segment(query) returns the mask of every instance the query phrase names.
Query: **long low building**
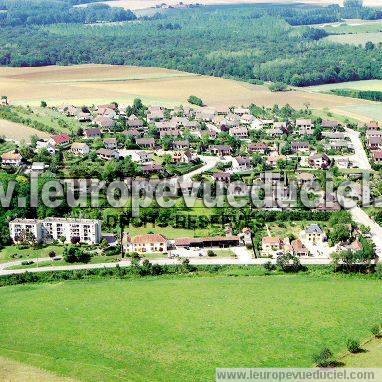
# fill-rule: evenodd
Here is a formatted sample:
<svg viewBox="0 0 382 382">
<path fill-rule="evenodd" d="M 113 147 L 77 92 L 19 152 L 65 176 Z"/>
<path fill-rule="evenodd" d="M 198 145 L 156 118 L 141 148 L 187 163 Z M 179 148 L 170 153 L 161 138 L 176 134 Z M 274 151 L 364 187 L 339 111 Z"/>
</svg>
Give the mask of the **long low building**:
<svg viewBox="0 0 382 382">
<path fill-rule="evenodd" d="M 9 223 L 10 235 L 14 243 L 27 242 L 35 241 L 39 243 L 47 243 L 65 238 L 65 243 L 78 242 L 92 244 L 99 244 L 102 238 L 101 231 L 101 220 L 67 218 L 58 218 L 50 217 L 42 220 L 36 219 L 15 219 Z"/>
</svg>

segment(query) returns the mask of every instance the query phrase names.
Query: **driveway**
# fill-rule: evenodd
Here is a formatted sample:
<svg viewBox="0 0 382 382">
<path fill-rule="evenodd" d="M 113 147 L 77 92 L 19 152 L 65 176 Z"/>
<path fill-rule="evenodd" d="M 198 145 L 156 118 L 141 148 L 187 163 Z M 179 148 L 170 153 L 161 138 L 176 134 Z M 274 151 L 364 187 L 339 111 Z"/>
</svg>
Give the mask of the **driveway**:
<svg viewBox="0 0 382 382">
<path fill-rule="evenodd" d="M 352 161 L 356 164 L 359 169 L 364 170 L 371 170 L 371 166 L 368 158 L 360 138 L 360 134 L 359 132 L 349 128 L 345 128 L 345 131 L 347 135 L 350 139 L 352 143 L 355 153 L 351 158 Z"/>
<path fill-rule="evenodd" d="M 354 221 L 358 223 L 366 226 L 370 228 L 371 238 L 375 245 L 376 249 L 376 253 L 380 258 L 382 254 L 382 227 L 369 217 L 370 216 L 359 207 L 358 206 L 351 209 L 350 208 L 350 212 Z"/>
</svg>

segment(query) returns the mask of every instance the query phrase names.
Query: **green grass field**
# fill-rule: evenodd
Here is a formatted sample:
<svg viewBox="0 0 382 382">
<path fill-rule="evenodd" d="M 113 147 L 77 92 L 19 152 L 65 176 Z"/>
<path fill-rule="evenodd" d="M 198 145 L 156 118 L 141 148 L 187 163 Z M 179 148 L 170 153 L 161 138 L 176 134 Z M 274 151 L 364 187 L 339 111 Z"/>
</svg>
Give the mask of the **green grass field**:
<svg viewBox="0 0 382 382">
<path fill-rule="evenodd" d="M 379 19 L 378 22 L 364 22 L 360 20 L 360 23 L 352 23 L 354 24 L 343 23 L 340 25 L 329 25 L 324 27 L 325 31 L 332 35 L 345 34 L 371 33 L 380 32 L 382 31 L 382 24 Z"/>
<path fill-rule="evenodd" d="M 188 237 L 196 237 L 215 236 L 220 235 L 224 233 L 224 229 L 220 228 L 216 228 L 196 229 L 195 230 L 191 229 L 181 228 L 165 227 L 153 226 L 152 224 L 148 224 L 144 227 L 137 227 L 129 226 L 124 229 L 132 236 L 140 235 L 150 233 L 157 233 L 162 235 L 169 239 L 172 239 Z"/>
<path fill-rule="evenodd" d="M 0 352 L 1 356 L 82 381 L 213 381 L 216 367 L 267 367 L 312 366 L 311 354 L 328 345 L 337 355 L 345 350 L 346 337 L 365 339 L 369 337 L 369 328 L 380 319 L 381 283 L 376 280 L 356 278 L 297 275 L 264 277 L 170 277 L 123 280 L 79 281 L 13 286 L 0 288 L 2 330 L 0 336 Z"/>
<path fill-rule="evenodd" d="M 13 245 L 2 248 L 0 251 L 0 263 L 14 261 L 23 259 L 27 259 L 49 257 L 49 251 L 55 251 L 57 256 L 61 256 L 65 247 L 61 245 L 54 245 L 48 246 L 41 248 L 36 249 L 30 248 L 22 249 L 18 249 L 18 246 Z"/>
<path fill-rule="evenodd" d="M 340 89 L 342 88 L 360 90 L 369 90 L 382 91 L 382 80 L 364 80 L 360 81 L 354 81 L 346 82 L 331 84 L 320 85 L 316 86 L 306 87 L 303 89 L 315 92 L 328 92 L 332 89 Z"/>
</svg>

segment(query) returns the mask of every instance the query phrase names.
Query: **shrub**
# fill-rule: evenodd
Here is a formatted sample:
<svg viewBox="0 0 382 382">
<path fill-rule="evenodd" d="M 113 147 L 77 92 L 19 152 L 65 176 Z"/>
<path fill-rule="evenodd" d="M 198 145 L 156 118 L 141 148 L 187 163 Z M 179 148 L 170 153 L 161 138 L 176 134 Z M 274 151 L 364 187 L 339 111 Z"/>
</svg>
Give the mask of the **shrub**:
<svg viewBox="0 0 382 382">
<path fill-rule="evenodd" d="M 377 276 L 377 277 L 382 278 L 382 263 L 378 263 L 375 268 L 375 272 Z"/>
<path fill-rule="evenodd" d="M 21 265 L 26 266 L 26 265 L 30 265 L 34 264 L 34 261 L 28 260 L 30 261 L 23 261 L 22 260 Z"/>
<path fill-rule="evenodd" d="M 376 337 L 380 337 L 381 333 L 381 326 L 378 324 L 374 325 L 371 329 L 371 333 Z"/>
<path fill-rule="evenodd" d="M 188 102 L 191 104 L 202 107 L 204 104 L 202 100 L 199 97 L 192 95 L 188 98 Z"/>
<path fill-rule="evenodd" d="M 268 271 L 272 271 L 276 269 L 275 263 L 274 265 L 273 263 L 269 261 L 264 264 L 263 265 L 264 268 Z"/>
<path fill-rule="evenodd" d="M 208 250 L 207 252 L 207 256 L 210 257 L 215 257 L 218 255 L 212 250 Z"/>
<path fill-rule="evenodd" d="M 54 251 L 50 251 L 48 255 L 51 259 L 52 258 L 56 257 L 56 252 Z"/>
<path fill-rule="evenodd" d="M 333 358 L 333 354 L 331 350 L 328 348 L 324 348 L 318 353 L 313 355 L 313 361 L 316 365 L 318 367 L 327 367 L 332 366 L 335 362 Z"/>
<path fill-rule="evenodd" d="M 354 339 L 348 339 L 346 344 L 347 348 L 347 350 L 351 353 L 356 353 L 360 351 L 360 345 L 359 341 L 358 341 Z"/>
</svg>

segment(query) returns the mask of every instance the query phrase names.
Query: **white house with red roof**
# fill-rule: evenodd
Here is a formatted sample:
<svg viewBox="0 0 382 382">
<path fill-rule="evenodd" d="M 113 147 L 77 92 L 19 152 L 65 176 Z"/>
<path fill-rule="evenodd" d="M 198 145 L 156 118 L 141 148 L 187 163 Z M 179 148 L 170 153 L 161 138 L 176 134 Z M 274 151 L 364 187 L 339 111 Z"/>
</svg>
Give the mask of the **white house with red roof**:
<svg viewBox="0 0 382 382">
<path fill-rule="evenodd" d="M 60 135 L 55 135 L 50 138 L 48 142 L 51 146 L 56 147 L 60 147 L 65 146 L 69 144 L 71 140 L 70 136 L 67 134 L 58 134 Z"/>
</svg>

